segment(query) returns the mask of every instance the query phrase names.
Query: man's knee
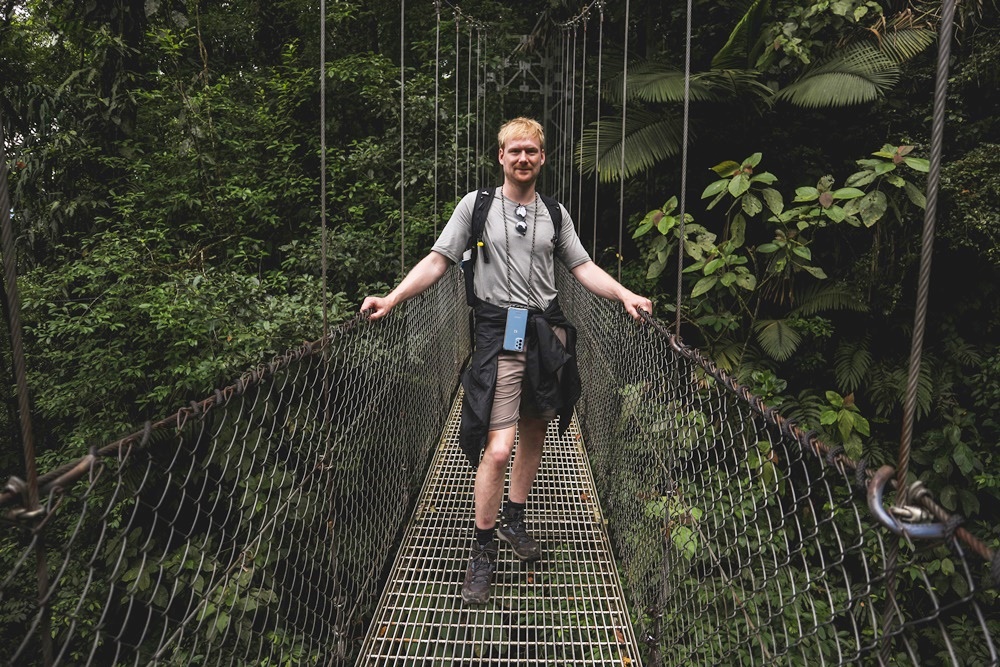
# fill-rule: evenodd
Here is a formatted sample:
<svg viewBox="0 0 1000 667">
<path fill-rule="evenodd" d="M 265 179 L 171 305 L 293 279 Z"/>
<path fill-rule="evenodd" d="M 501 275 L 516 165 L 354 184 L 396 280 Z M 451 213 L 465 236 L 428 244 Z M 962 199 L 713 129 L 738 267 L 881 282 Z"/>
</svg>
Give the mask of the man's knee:
<svg viewBox="0 0 1000 667">
<path fill-rule="evenodd" d="M 488 439 L 487 444 L 483 453 L 483 462 L 496 467 L 505 467 L 509 461 L 512 450 L 513 438 L 509 438 L 503 437 L 503 431 L 492 431 Z"/>
</svg>

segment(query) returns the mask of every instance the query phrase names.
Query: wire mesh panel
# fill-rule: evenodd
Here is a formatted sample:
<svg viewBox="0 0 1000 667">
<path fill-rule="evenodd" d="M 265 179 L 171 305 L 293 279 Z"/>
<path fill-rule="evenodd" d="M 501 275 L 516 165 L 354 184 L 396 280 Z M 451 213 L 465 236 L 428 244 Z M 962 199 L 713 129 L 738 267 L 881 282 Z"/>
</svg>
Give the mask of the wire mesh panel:
<svg viewBox="0 0 1000 667">
<path fill-rule="evenodd" d="M 392 561 L 400 532 L 452 403 L 459 368 L 469 352 L 468 324 L 460 276 L 453 271 L 432 290 L 376 324 L 352 321 L 333 332 L 329 340 L 307 345 L 243 376 L 238 382 L 156 424 L 42 477 L 43 511 L 33 515 L 19 506 L 22 487 L 14 479 L 1 497 L 7 522 L 0 540 L 0 557 L 5 567 L 0 584 L 0 649 L 6 662 L 18 665 L 234 664 L 253 665 L 351 664 L 379 594 L 381 578 Z"/>
<path fill-rule="evenodd" d="M 636 632 L 646 639 L 646 665 L 997 665 L 1000 624 L 996 588 L 989 588 L 985 561 L 952 536 L 944 542 L 912 544 L 883 528 L 870 514 L 862 492 L 870 475 L 763 405 L 659 326 L 636 326 L 617 304 L 596 300 L 565 274 L 561 275 L 562 304 L 581 331 L 580 364 L 586 390 L 578 407 L 595 479 L 619 562 L 625 591 L 637 616 Z"/>
<path fill-rule="evenodd" d="M 641 663 L 579 433 L 575 421 L 561 438 L 554 422 L 548 431 L 540 470 L 528 501 L 529 529 L 544 548 L 541 562 L 521 563 L 502 545 L 489 603 L 479 607 L 463 607 L 461 587 L 473 539 L 473 473 L 458 444 L 461 399 L 458 400 L 425 484 L 359 660 L 358 667 L 392 665 L 450 666 L 605 665 L 637 665 Z"/>
</svg>

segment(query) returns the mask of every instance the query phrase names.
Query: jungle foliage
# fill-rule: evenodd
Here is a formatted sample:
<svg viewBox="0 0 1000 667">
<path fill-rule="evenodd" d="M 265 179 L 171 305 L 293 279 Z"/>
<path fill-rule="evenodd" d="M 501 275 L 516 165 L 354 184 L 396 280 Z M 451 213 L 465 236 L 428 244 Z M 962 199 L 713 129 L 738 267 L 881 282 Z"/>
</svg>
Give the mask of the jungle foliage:
<svg viewBox="0 0 1000 667">
<path fill-rule="evenodd" d="M 327 71 L 328 115 L 319 119 L 318 20 L 314 4 L 303 0 L 200 2 L 189 0 L 11 0 L 0 4 L 0 107 L 10 179 L 34 421 L 43 471 L 208 393 L 245 369 L 320 333 L 323 296 L 335 321 L 351 314 L 363 296 L 398 280 L 400 245 L 409 259 L 421 256 L 432 242 L 436 195 L 450 195 L 434 179 L 435 20 L 433 2 L 408 8 L 406 36 L 406 236 L 400 239 L 399 5 L 385 0 L 328 2 Z M 589 78 L 586 98 L 596 100 L 576 156 L 582 170 L 614 181 L 624 154 L 629 245 L 617 249 L 617 185 L 598 216 L 598 261 L 623 253 L 626 283 L 655 297 L 659 316 L 673 318 L 679 239 L 684 238 L 681 305 L 684 336 L 789 416 L 873 464 L 895 460 L 910 338 L 927 167 L 937 17 L 933 4 L 865 0 L 694 2 L 689 181 L 682 235 L 679 185 L 685 18 L 682 4 L 632 1 L 628 93 L 622 96 L 624 6 L 608 3 L 602 90 Z M 1000 461 L 995 446 L 1000 438 L 1000 320 L 995 309 L 1000 265 L 1000 129 L 993 111 L 1000 102 L 1000 15 L 992 2 L 963 5 L 952 65 L 941 198 L 912 469 L 950 510 L 972 517 L 976 532 L 996 547 L 1000 542 Z M 539 50 L 559 38 L 552 23 L 577 13 L 576 2 L 541 0 L 517 5 L 483 0 L 463 4 L 463 12 L 496 20 L 496 34 L 531 33 Z M 319 123 L 328 129 L 328 288 L 320 281 Z M 24 476 L 11 388 L 2 421 L 9 445 L 0 450 L 0 474 Z M 453 139 L 441 139 L 439 166 L 452 168 Z M 444 39 L 439 57 L 444 72 L 455 57 L 453 43 Z M 596 69 L 597 30 L 590 30 L 590 71 Z M 627 109 L 627 137 L 621 144 L 621 105 Z M 439 118 L 452 124 L 455 110 L 442 104 Z M 441 32 L 454 35 L 453 17 L 445 13 Z"/>
</svg>

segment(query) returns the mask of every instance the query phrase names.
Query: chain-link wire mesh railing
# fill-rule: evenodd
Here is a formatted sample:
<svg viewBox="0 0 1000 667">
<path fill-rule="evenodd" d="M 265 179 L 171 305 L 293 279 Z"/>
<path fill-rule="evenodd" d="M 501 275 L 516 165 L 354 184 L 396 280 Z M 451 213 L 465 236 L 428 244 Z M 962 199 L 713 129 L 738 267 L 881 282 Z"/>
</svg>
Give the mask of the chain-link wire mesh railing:
<svg viewBox="0 0 1000 667">
<path fill-rule="evenodd" d="M 782 418 L 653 321 L 637 327 L 617 304 L 595 299 L 563 273 L 560 294 L 564 308 L 580 330 L 580 366 L 586 391 L 578 407 L 595 481 L 639 634 L 646 639 L 648 665 L 997 665 L 1000 619 L 995 588 L 990 585 L 986 561 L 949 529 L 945 540 L 911 543 L 888 531 L 871 516 L 863 493 L 870 475 L 859 465 Z"/>
<path fill-rule="evenodd" d="M 460 367 L 469 353 L 469 326 L 460 277 L 455 270 L 423 296 L 399 308 L 392 317 L 371 325 L 358 318 L 332 331 L 329 340 L 306 345 L 242 376 L 238 382 L 145 429 L 41 477 L 42 511 L 27 513 L 22 503 L 24 484 L 12 479 L 0 498 L 5 523 L 0 540 L 0 653 L 8 664 L 119 665 L 267 665 L 350 664 L 374 607 L 403 526 L 453 401 Z M 46 579 L 39 599 L 38 576 Z"/>
</svg>

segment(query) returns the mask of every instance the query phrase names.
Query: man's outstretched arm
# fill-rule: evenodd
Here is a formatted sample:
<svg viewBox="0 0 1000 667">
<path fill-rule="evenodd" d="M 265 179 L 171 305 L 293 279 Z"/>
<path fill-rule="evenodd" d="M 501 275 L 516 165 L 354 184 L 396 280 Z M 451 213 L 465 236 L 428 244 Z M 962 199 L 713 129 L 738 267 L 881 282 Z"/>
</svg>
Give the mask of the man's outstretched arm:
<svg viewBox="0 0 1000 667">
<path fill-rule="evenodd" d="M 588 261 L 575 267 L 571 271 L 577 280 L 586 288 L 593 293 L 606 299 L 620 301 L 628 313 L 636 320 L 642 319 L 637 309 L 641 308 L 648 313 L 652 313 L 652 303 L 648 298 L 635 294 L 623 286 L 600 267 L 592 261 Z"/>
<path fill-rule="evenodd" d="M 438 281 L 448 269 L 450 260 L 438 252 L 432 251 L 412 268 L 403 280 L 385 297 L 367 296 L 361 306 L 361 311 L 373 309 L 369 319 L 379 319 L 387 315 L 394 307 L 407 300 L 418 295 Z"/>
</svg>

